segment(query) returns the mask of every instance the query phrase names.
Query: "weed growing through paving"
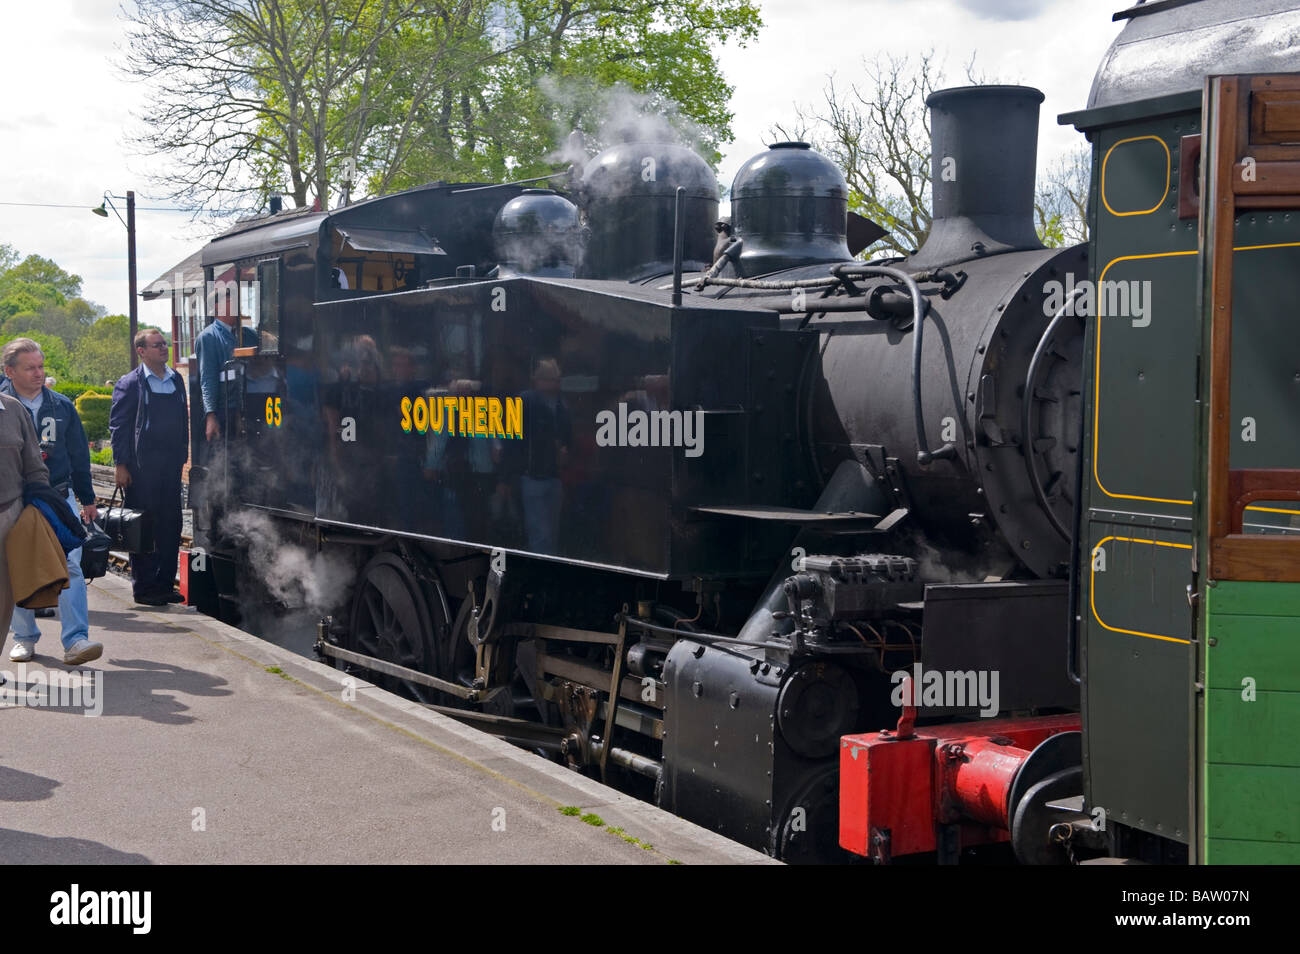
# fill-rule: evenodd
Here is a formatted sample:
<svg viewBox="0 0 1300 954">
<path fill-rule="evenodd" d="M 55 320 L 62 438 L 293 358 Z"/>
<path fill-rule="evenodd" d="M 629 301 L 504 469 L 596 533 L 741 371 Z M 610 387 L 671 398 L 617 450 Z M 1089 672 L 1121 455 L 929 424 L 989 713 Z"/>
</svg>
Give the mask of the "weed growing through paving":
<svg viewBox="0 0 1300 954">
<path fill-rule="evenodd" d="M 627 843 L 641 848 L 648 851 L 654 851 L 653 843 L 644 842 L 637 837 L 626 833 L 623 828 L 607 824 L 597 815 L 593 813 L 582 814 L 580 808 L 576 806 L 563 806 L 558 809 L 560 813 L 569 816 L 580 816 L 580 820 L 594 827 L 601 827 L 608 833 L 620 837 Z M 681 862 L 670 858 L 666 863 L 673 864 L 681 864 Z"/>
<path fill-rule="evenodd" d="M 291 677 L 286 674 L 279 666 L 268 666 L 264 669 L 269 673 L 277 675 L 284 679 L 290 679 Z"/>
</svg>

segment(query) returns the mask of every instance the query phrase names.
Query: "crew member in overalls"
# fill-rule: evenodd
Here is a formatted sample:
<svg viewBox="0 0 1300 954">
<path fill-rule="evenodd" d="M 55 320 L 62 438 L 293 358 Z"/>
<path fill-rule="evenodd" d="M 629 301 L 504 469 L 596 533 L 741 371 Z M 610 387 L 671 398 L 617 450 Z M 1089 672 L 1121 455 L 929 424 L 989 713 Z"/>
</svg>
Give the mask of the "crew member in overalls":
<svg viewBox="0 0 1300 954">
<path fill-rule="evenodd" d="M 39 345 L 29 338 L 15 338 L 4 347 L 2 361 L 6 378 L 0 385 L 0 391 L 16 398 L 31 412 L 52 487 L 65 494 L 74 513 L 80 508 L 82 519 L 88 522 L 97 517 L 87 438 L 73 402 L 68 398 L 45 387 L 44 355 Z M 89 640 L 86 584 L 80 566 L 81 548 L 67 554 L 69 587 L 61 592 L 58 604 L 65 664 L 83 664 L 101 657 L 103 644 Z M 32 659 L 40 633 L 32 610 L 16 607 L 12 621 L 15 643 L 9 659 L 22 662 Z"/>
<path fill-rule="evenodd" d="M 141 330 L 133 340 L 141 364 L 116 382 L 110 416 L 110 431 L 116 471 L 116 484 L 125 489 L 125 506 L 151 513 L 155 532 L 155 551 L 147 554 L 137 553 L 130 557 L 135 602 L 146 605 L 159 606 L 184 599 L 174 588 L 182 527 L 181 497 L 183 468 L 188 456 L 188 411 L 184 382 L 179 373 L 167 366 L 167 343 L 158 330 Z"/>
</svg>

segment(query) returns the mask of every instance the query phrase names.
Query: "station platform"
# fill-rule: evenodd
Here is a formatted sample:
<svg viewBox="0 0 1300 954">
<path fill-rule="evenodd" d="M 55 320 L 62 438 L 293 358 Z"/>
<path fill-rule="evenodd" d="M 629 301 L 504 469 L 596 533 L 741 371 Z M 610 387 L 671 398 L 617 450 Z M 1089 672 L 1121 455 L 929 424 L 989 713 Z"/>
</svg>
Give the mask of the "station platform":
<svg viewBox="0 0 1300 954">
<path fill-rule="evenodd" d="M 776 864 L 761 854 L 412 702 L 180 606 L 153 608 L 134 605 L 128 581 L 112 574 L 89 585 L 91 637 L 105 645 L 104 655 L 89 667 L 64 666 L 56 619 L 42 620 L 36 659 L 23 665 L 8 660 L 12 637 L 6 637 L 0 667 L 9 679 L 0 691 L 0 856 L 4 863 L 147 864 L 276 863 L 661 864 Z M 51 675 L 73 673 L 76 679 L 50 689 Z"/>
</svg>

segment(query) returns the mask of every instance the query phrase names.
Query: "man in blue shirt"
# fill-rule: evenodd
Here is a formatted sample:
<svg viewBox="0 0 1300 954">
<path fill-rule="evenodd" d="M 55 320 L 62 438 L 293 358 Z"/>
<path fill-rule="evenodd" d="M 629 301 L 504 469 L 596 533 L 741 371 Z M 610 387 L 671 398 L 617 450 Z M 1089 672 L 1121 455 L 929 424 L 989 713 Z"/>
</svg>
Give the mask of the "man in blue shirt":
<svg viewBox="0 0 1300 954">
<path fill-rule="evenodd" d="M 116 382 L 110 416 L 110 425 L 117 486 L 125 489 L 125 506 L 152 514 L 156 549 L 152 553 L 131 555 L 131 571 L 135 601 L 144 605 L 159 606 L 184 599 L 173 588 L 177 567 L 182 525 L 181 502 L 181 474 L 188 455 L 188 412 L 183 379 L 166 365 L 167 345 L 163 335 L 155 329 L 141 330 L 133 339 L 141 364 Z"/>
<path fill-rule="evenodd" d="M 26 338 L 15 338 L 3 348 L 2 361 L 6 378 L 0 385 L 0 391 L 14 396 L 31 412 L 52 487 L 68 496 L 69 504 L 75 513 L 80 500 L 82 520 L 92 521 L 98 516 L 90 470 L 89 447 L 81 421 L 71 400 L 45 387 L 44 357 L 38 343 Z M 59 604 L 65 664 L 79 665 L 99 658 L 103 651 L 103 645 L 89 640 L 86 584 L 80 568 L 81 548 L 67 554 L 69 585 L 60 595 Z M 32 659 L 40 633 L 31 609 L 16 608 L 12 620 L 15 642 L 9 659 L 22 662 Z"/>
<path fill-rule="evenodd" d="M 220 436 L 221 418 L 224 407 L 224 390 L 221 377 L 224 366 L 232 357 L 236 347 L 252 347 L 258 345 L 258 336 L 252 328 L 241 327 L 242 344 L 236 345 L 235 328 L 239 316 L 218 314 L 217 318 L 198 335 L 195 341 L 195 351 L 198 362 L 203 409 L 205 417 L 205 440 L 211 442 Z"/>
</svg>

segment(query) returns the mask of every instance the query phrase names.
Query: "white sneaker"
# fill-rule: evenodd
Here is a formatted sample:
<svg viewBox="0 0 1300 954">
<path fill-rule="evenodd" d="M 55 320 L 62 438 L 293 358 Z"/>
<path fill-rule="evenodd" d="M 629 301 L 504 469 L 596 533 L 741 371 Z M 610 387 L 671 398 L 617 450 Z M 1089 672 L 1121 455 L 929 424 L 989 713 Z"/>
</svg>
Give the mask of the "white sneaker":
<svg viewBox="0 0 1300 954">
<path fill-rule="evenodd" d="M 84 638 L 75 642 L 64 654 L 64 663 L 70 665 L 78 665 L 92 661 L 100 657 L 103 651 L 103 645 Z"/>
<path fill-rule="evenodd" d="M 11 661 L 20 662 L 30 661 L 34 656 L 34 650 L 35 642 L 30 640 L 22 639 L 15 639 L 14 644 L 10 652 L 9 657 Z"/>
</svg>

